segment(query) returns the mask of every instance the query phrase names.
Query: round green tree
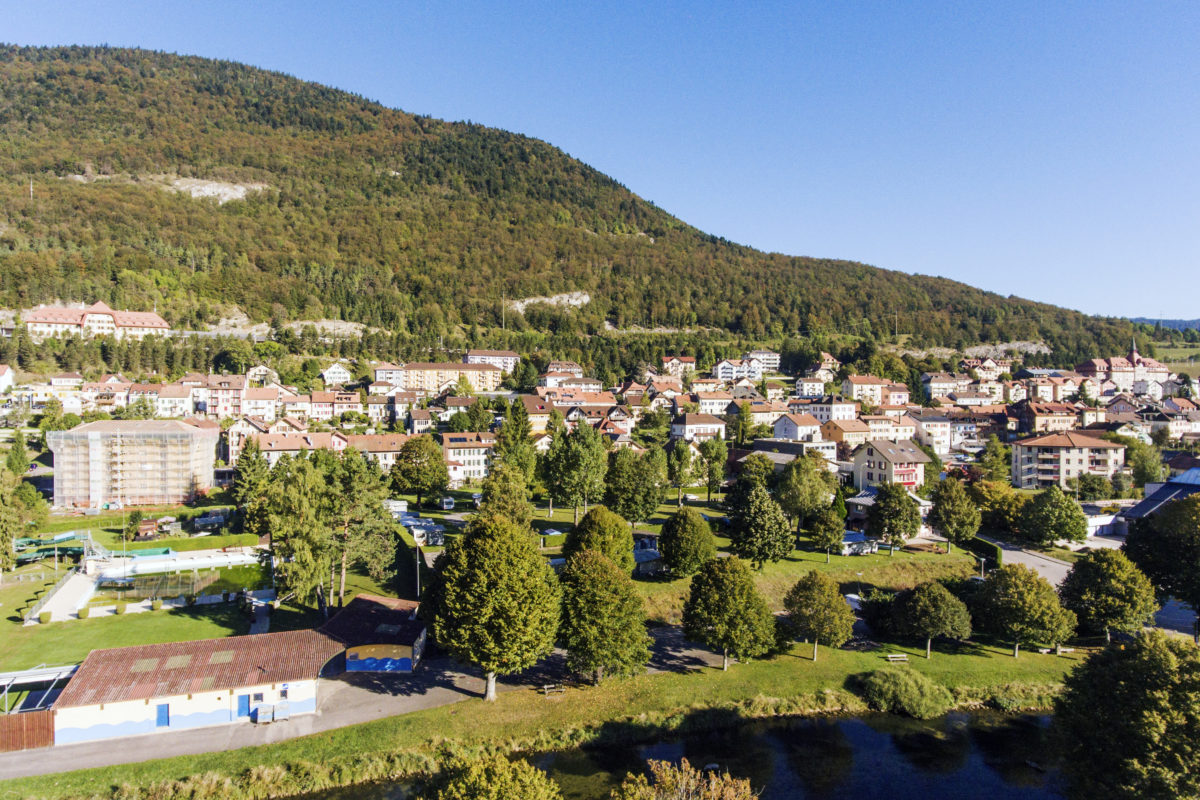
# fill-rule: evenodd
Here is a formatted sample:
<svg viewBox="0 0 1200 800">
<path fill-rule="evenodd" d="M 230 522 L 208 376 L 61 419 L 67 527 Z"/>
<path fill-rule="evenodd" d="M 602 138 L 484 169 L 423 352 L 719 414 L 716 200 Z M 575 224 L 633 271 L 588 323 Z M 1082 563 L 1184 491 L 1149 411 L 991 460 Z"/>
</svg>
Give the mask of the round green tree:
<svg viewBox="0 0 1200 800">
<path fill-rule="evenodd" d="M 485 700 L 495 700 L 497 675 L 511 674 L 532 666 L 553 650 L 561 614 L 559 586 L 551 567 L 538 551 L 533 536 L 501 515 L 474 517 L 463 536 L 449 541 L 440 563 L 438 607 L 433 629 L 438 643 L 461 661 L 479 666 L 486 674 Z"/>
<path fill-rule="evenodd" d="M 812 570 L 793 585 L 784 598 L 784 603 L 795 636 L 813 639 L 813 661 L 817 661 L 817 645 L 822 642 L 833 648 L 839 647 L 852 636 L 855 614 L 844 598 L 836 581 L 824 573 Z"/>
<path fill-rule="evenodd" d="M 837 548 L 840 552 L 845 536 L 845 525 L 844 520 L 835 506 L 831 505 L 817 511 L 810 517 L 808 533 L 814 546 L 825 551 L 826 557 L 826 564 L 830 562 L 830 551 Z"/>
<path fill-rule="evenodd" d="M 563 556 L 569 561 L 573 556 L 585 550 L 593 550 L 603 553 L 615 564 L 629 575 L 635 567 L 632 533 L 629 524 L 619 515 L 602 506 L 595 506 L 586 513 L 576 526 L 567 533 L 562 552 Z"/>
<path fill-rule="evenodd" d="M 1082 629 L 1095 633 L 1103 633 L 1110 642 L 1113 629 L 1120 632 L 1136 632 L 1153 619 L 1158 607 L 1151 582 L 1122 551 L 1109 548 L 1103 548 L 1084 555 L 1072 567 L 1059 589 L 1059 593 L 1063 606 L 1076 614 Z"/>
<path fill-rule="evenodd" d="M 740 512 L 735 518 L 732 534 L 732 550 L 740 557 L 748 560 L 759 570 L 767 561 L 776 562 L 790 554 L 794 546 L 794 535 L 781 508 L 761 485 L 755 485 L 750 488 Z"/>
<path fill-rule="evenodd" d="M 931 658 L 932 639 L 942 637 L 963 640 L 971 636 L 971 618 L 967 607 L 963 601 L 953 595 L 940 583 L 928 582 L 900 595 L 895 602 L 893 613 L 902 630 L 911 635 L 926 639 L 926 658 Z"/>
<path fill-rule="evenodd" d="M 914 536 L 919 532 L 921 520 L 918 506 L 902 484 L 885 483 L 878 486 L 875 501 L 868 510 L 867 529 L 870 534 L 887 542 L 892 547 L 888 555 L 894 555 L 895 549 L 903 547 L 906 541 Z"/>
<path fill-rule="evenodd" d="M 1077 621 L 1074 613 L 1063 608 L 1053 587 L 1033 570 L 1022 564 L 1006 564 L 990 572 L 979 594 L 979 606 L 983 611 L 987 627 L 996 634 L 1014 642 L 1013 656 L 1018 657 L 1020 643 L 1025 642 L 1040 642 L 1059 645 L 1073 634 Z"/>
<path fill-rule="evenodd" d="M 955 543 L 962 546 L 971 541 L 978 531 L 981 523 L 981 515 L 978 507 L 969 496 L 961 481 L 953 477 L 947 477 L 935 487 L 932 499 L 933 504 L 929 517 L 929 523 L 947 539 L 947 554 Z"/>
<path fill-rule="evenodd" d="M 695 574 L 703 564 L 715 557 L 717 552 L 715 540 L 708 522 L 699 511 L 691 507 L 683 507 L 663 524 L 659 540 L 659 548 L 665 564 L 672 574 L 677 577 L 685 577 Z"/>
<path fill-rule="evenodd" d="M 1147 798 L 1192 798 L 1200 796 L 1200 756 L 1196 753 L 1200 736 L 1200 649 L 1186 640 L 1172 638 L 1159 631 L 1145 631 L 1130 644 L 1108 646 L 1066 676 L 1065 689 L 1056 700 L 1052 730 L 1073 797 L 1136 800 Z"/>
<path fill-rule="evenodd" d="M 392 467 L 389 475 L 393 490 L 402 493 L 410 493 L 416 495 L 417 505 L 421 505 L 424 500 L 445 490 L 449 483 L 448 471 L 441 446 L 428 433 L 410 439 L 403 444 Z"/>
<path fill-rule="evenodd" d="M 645 608 L 644 601 L 628 573 L 623 571 L 602 553 L 592 550 L 584 550 L 569 560 L 562 573 L 563 607 L 561 638 L 567 652 L 567 666 L 574 671 L 591 674 L 598 684 L 606 674 L 629 675 L 642 671 L 649 659 L 649 638 L 645 629 Z"/>
<path fill-rule="evenodd" d="M 1087 536 L 1087 520 L 1078 502 L 1068 496 L 1057 486 L 1050 486 L 1037 494 L 1034 499 L 1025 505 L 1020 514 L 1019 525 L 1022 535 L 1036 543 L 1048 545 L 1060 540 L 1079 542 L 1085 541 Z"/>
<path fill-rule="evenodd" d="M 706 563 L 692 579 L 683 611 L 683 631 L 690 640 L 702 643 L 723 653 L 723 669 L 727 670 L 730 654 L 738 659 L 751 658 L 769 652 L 775 643 L 774 617 L 765 600 L 755 586 L 750 570 L 740 558 L 714 558 Z"/>
<path fill-rule="evenodd" d="M 420 796 L 428 800 L 543 800 L 561 800 L 562 795 L 558 787 L 546 773 L 523 760 L 510 760 L 501 753 L 481 757 L 456 760 L 444 767 L 432 790 Z"/>
</svg>

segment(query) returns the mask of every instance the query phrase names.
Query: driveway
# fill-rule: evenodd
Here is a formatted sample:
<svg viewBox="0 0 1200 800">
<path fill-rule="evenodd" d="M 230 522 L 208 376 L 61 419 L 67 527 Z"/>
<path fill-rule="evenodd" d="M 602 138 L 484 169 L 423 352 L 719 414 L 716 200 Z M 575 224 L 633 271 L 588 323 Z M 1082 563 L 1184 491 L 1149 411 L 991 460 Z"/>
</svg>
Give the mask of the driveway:
<svg viewBox="0 0 1200 800">
<path fill-rule="evenodd" d="M 1056 587 L 1062 583 L 1070 569 L 1070 563 L 1043 554 L 1023 549 L 1015 545 L 983 537 L 979 537 L 998 546 L 1003 550 L 1004 563 L 1008 564 L 1019 563 L 1031 568 Z M 996 564 L 988 564 L 987 569 L 995 568 Z"/>
<path fill-rule="evenodd" d="M 64 745 L 40 750 L 0 753 L 0 780 L 240 748 L 271 743 L 369 721 L 432 708 L 482 696 L 484 685 L 482 674 L 443 656 L 424 661 L 412 675 L 391 675 L 380 673 L 344 673 L 320 680 L 317 713 L 297 716 L 287 721 L 260 726 L 249 723 L 221 725 L 111 740 Z M 654 640 L 648 672 L 685 671 L 722 665 L 720 656 L 685 641 L 679 628 L 670 627 L 651 630 Z M 558 651 L 531 670 L 498 681 L 500 692 L 520 690 L 535 691 L 544 684 L 561 682 L 565 673 L 565 653 Z"/>
</svg>

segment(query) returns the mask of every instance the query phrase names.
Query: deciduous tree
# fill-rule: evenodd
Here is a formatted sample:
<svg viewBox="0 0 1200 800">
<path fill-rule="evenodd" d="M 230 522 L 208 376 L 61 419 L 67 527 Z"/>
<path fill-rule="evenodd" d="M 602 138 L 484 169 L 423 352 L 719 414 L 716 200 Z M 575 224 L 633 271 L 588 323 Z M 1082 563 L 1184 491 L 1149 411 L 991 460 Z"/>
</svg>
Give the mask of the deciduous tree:
<svg viewBox="0 0 1200 800">
<path fill-rule="evenodd" d="M 1021 534 L 1026 538 L 1039 544 L 1048 545 L 1060 540 L 1080 542 L 1085 541 L 1087 536 L 1087 519 L 1078 503 L 1072 498 L 1068 496 L 1057 486 L 1052 485 L 1038 493 L 1022 510 L 1019 524 Z"/>
<path fill-rule="evenodd" d="M 690 443 L 682 440 L 676 440 L 667 455 L 667 470 L 670 483 L 677 488 L 677 505 L 682 507 L 682 489 L 694 480 L 693 459 Z"/>
<path fill-rule="evenodd" d="M 934 638 L 943 637 L 961 640 L 969 638 L 971 634 L 971 618 L 967 607 L 963 601 L 953 595 L 941 583 L 929 582 L 920 585 L 911 591 L 902 593 L 896 600 L 893 610 L 900 629 L 912 635 L 926 639 L 926 658 L 931 658 L 931 645 Z"/>
<path fill-rule="evenodd" d="M 704 441 L 700 445 L 700 453 L 702 461 L 703 478 L 707 492 L 707 500 L 711 502 L 713 492 L 720 490 L 725 478 L 725 467 L 728 456 L 728 449 L 724 440 L 715 437 Z"/>
<path fill-rule="evenodd" d="M 710 524 L 696 508 L 683 507 L 663 524 L 659 540 L 659 546 L 664 562 L 674 577 L 685 577 L 695 574 L 703 564 L 716 556 L 716 545 Z"/>
<path fill-rule="evenodd" d="M 611 800 L 753 800 L 758 796 L 753 790 L 749 780 L 736 778 L 728 773 L 694 769 L 684 757 L 678 766 L 665 761 L 650 761 L 648 765 L 651 775 L 650 779 L 642 774 L 628 776 L 620 787 L 612 791 Z"/>
<path fill-rule="evenodd" d="M 836 581 L 824 573 L 812 570 L 793 585 L 784 598 L 784 605 L 789 615 L 789 621 L 795 636 L 813 639 L 813 660 L 817 660 L 817 647 L 821 641 L 833 648 L 839 647 L 852 636 L 855 615 L 843 596 Z"/>
<path fill-rule="evenodd" d="M 534 538 L 501 515 L 473 517 L 463 536 L 449 541 L 440 571 L 440 596 L 434 628 L 437 641 L 459 660 L 479 666 L 486 674 L 485 700 L 495 700 L 497 675 L 511 674 L 532 666 L 552 651 L 557 634 L 561 609 L 558 583 L 547 561 L 538 552 Z"/>
<path fill-rule="evenodd" d="M 598 684 L 606 674 L 629 675 L 642 671 L 649 659 L 649 638 L 645 629 L 645 605 L 628 572 L 615 565 L 607 556 L 594 550 L 583 550 L 569 559 L 562 573 L 563 607 L 561 634 L 567 653 L 567 665 L 572 670 L 591 674 Z"/>
<path fill-rule="evenodd" d="M 1112 630 L 1133 633 L 1152 621 L 1158 608 L 1151 582 L 1122 551 L 1109 548 L 1101 548 L 1085 555 L 1074 564 L 1059 589 L 1062 605 L 1077 615 L 1081 628 L 1091 632 L 1103 632 L 1110 642 Z"/>
<path fill-rule="evenodd" d="M 393 489 L 398 492 L 416 494 L 418 507 L 426 498 L 444 492 L 449 483 L 449 475 L 441 446 L 428 433 L 409 439 L 403 444 L 391 469 L 390 478 Z"/>
<path fill-rule="evenodd" d="M 1108 646 L 1066 676 L 1065 689 L 1056 700 L 1052 731 L 1073 797 L 1142 800 L 1146 798 L 1190 798 L 1200 796 L 1200 762 L 1196 744 L 1200 739 L 1200 649 L 1186 640 L 1172 639 L 1160 631 L 1145 631 L 1130 644 Z"/>
<path fill-rule="evenodd" d="M 1161 594 L 1172 596 L 1186 603 L 1194 610 L 1200 611 L 1200 495 L 1193 495 L 1187 498 L 1170 503 L 1158 514 L 1148 519 L 1139 521 L 1132 526 L 1124 548 L 1132 561 L 1147 575 Z M 1200 615 L 1195 624 L 1196 637 L 1200 641 Z"/>
<path fill-rule="evenodd" d="M 826 563 L 830 563 L 830 551 L 835 548 L 840 550 L 845 537 L 845 523 L 834 506 L 831 505 L 817 511 L 809 520 L 808 534 L 814 546 L 825 551 L 826 557 Z"/>
<path fill-rule="evenodd" d="M 555 782 L 543 771 L 523 760 L 514 760 L 498 753 L 474 758 L 462 758 L 445 765 L 430 791 L 422 796 L 422 800 L 529 800 L 561 800 L 562 794 Z"/>
<path fill-rule="evenodd" d="M 869 508 L 867 518 L 867 528 L 870 534 L 887 542 L 892 547 L 888 555 L 894 555 L 895 549 L 903 547 L 906 541 L 916 535 L 920 528 L 920 514 L 916 503 L 902 484 L 885 483 L 878 486 L 874 504 Z"/>
<path fill-rule="evenodd" d="M 795 522 L 798 531 L 807 518 L 828 507 L 836 490 L 836 480 L 828 468 L 826 460 L 818 453 L 810 452 L 788 464 L 777 482 L 775 496 L 780 506 Z"/>
<path fill-rule="evenodd" d="M 774 618 L 765 600 L 755 586 L 750 571 L 742 560 L 732 557 L 711 559 L 692 579 L 683 611 L 683 625 L 685 634 L 690 640 L 700 642 L 723 653 L 723 669 L 727 671 L 730 654 L 739 659 L 750 658 L 769 652 L 775 641 Z"/>
<path fill-rule="evenodd" d="M 983 612 L 986 625 L 993 632 L 1014 642 L 1013 656 L 1018 657 L 1021 642 L 1040 642 L 1059 645 L 1073 634 L 1077 620 L 1074 613 L 1062 607 L 1053 587 L 1033 570 L 1022 564 L 1007 564 L 990 571 L 980 592 L 979 605 Z"/>
<path fill-rule="evenodd" d="M 978 531 L 981 523 L 981 515 L 978 507 L 968 495 L 961 481 L 954 477 L 948 477 L 938 483 L 934 490 L 932 499 L 933 504 L 929 517 L 929 523 L 947 539 L 947 554 L 953 544 L 964 545 L 971 541 Z"/>
<path fill-rule="evenodd" d="M 767 561 L 776 562 L 790 554 L 794 546 L 795 537 L 781 509 L 762 486 L 755 485 L 748 493 L 743 507 L 734 519 L 732 535 L 732 549 L 738 556 L 751 562 L 759 570 Z"/>
<path fill-rule="evenodd" d="M 574 555 L 586 550 L 594 550 L 602 553 L 627 574 L 631 574 L 635 565 L 633 553 L 633 541 L 631 529 L 623 518 L 603 506 L 595 506 L 587 512 L 577 525 L 567 533 L 561 554 L 569 561 Z"/>
<path fill-rule="evenodd" d="M 663 501 L 667 483 L 667 462 L 662 450 L 655 448 L 639 454 L 627 447 L 610 454 L 606 480 L 604 502 L 609 508 L 628 520 L 632 528 L 638 522 L 651 517 Z"/>
</svg>

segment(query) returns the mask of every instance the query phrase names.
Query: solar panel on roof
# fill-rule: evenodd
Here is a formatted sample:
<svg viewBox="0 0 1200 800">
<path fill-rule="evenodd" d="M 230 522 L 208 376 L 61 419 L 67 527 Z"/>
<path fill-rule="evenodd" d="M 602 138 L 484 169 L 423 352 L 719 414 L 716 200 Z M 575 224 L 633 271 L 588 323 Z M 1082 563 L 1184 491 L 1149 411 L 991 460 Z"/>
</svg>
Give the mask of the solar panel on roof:
<svg viewBox="0 0 1200 800">
<path fill-rule="evenodd" d="M 231 663 L 234 655 L 232 650 L 221 650 L 211 653 L 208 664 L 220 664 Z"/>
<path fill-rule="evenodd" d="M 142 673 L 154 671 L 157 667 L 158 662 L 158 658 L 145 658 L 134 661 L 129 670 L 135 673 Z"/>
<path fill-rule="evenodd" d="M 182 654 L 168 657 L 164 665 L 164 669 L 175 669 L 187 666 L 191 660 L 191 656 L 187 654 Z"/>
</svg>

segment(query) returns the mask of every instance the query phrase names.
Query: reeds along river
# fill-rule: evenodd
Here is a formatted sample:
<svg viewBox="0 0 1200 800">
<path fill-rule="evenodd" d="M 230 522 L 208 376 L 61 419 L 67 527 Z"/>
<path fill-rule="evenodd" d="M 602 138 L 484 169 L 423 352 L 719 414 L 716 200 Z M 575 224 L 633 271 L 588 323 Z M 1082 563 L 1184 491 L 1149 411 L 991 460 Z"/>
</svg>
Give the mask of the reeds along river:
<svg viewBox="0 0 1200 800">
<path fill-rule="evenodd" d="M 834 798 L 841 800 L 929 800 L 933 798 L 1003 798 L 1007 800 L 1041 800 L 1064 797 L 1056 770 L 1046 767 L 1048 717 L 993 714 L 955 714 L 925 723 L 887 715 L 818 719 L 783 718 L 640 745 L 592 747 L 539 755 L 530 759 L 557 780 L 565 797 L 574 800 L 603 800 L 628 772 L 640 770 L 649 758 L 676 761 L 685 756 L 693 766 L 715 765 L 740 777 L 749 778 L 763 800 Z M 308 800 L 400 800 L 407 795 L 400 784 L 355 787 L 308 796 Z"/>
</svg>

